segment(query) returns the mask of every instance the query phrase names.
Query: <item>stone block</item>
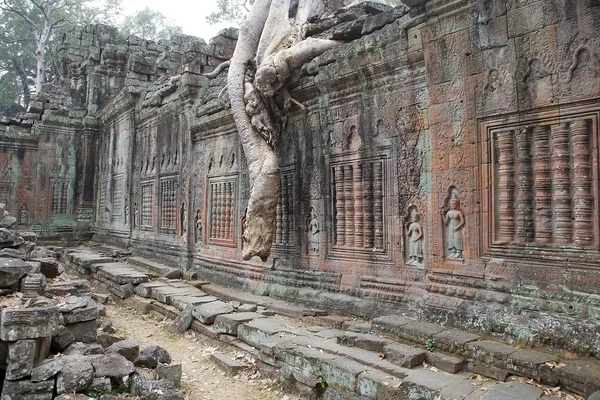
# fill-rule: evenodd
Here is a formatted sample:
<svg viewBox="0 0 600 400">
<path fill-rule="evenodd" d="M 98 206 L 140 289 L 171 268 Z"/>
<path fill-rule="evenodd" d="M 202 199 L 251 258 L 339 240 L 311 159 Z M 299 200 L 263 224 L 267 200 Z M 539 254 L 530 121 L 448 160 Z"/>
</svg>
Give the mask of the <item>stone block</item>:
<svg viewBox="0 0 600 400">
<path fill-rule="evenodd" d="M 97 334 L 97 341 L 103 348 L 107 348 L 113 344 L 119 341 L 124 340 L 124 338 L 117 336 L 105 332 L 101 332 Z"/>
<path fill-rule="evenodd" d="M 105 353 L 106 354 L 116 353 L 121 355 L 133 363 L 137 358 L 139 354 L 139 341 L 135 339 L 126 339 L 117 342 L 106 348 Z"/>
<path fill-rule="evenodd" d="M 465 360 L 461 357 L 457 357 L 438 352 L 425 352 L 425 359 L 428 363 L 441 370 L 452 373 L 457 373 L 463 370 L 466 364 Z"/>
<path fill-rule="evenodd" d="M 337 329 L 341 329 L 343 324 L 344 323 L 350 319 L 347 317 L 332 315 L 326 315 L 324 316 L 319 316 L 315 319 L 319 324 Z"/>
<path fill-rule="evenodd" d="M 33 266 L 22 260 L 14 258 L 0 258 L 0 288 L 10 288 L 13 286 L 18 284 L 21 278 L 32 271 Z"/>
<path fill-rule="evenodd" d="M 60 324 L 59 319 L 59 309 L 55 306 L 50 306 L 46 307 L 18 308 L 6 308 L 2 310 L 0 317 L 0 339 L 6 341 L 15 341 L 25 339 L 33 339 L 41 337 L 49 337 L 54 335 L 58 332 Z"/>
<path fill-rule="evenodd" d="M 186 306 L 190 305 L 198 305 L 212 302 L 218 300 L 216 297 L 210 296 L 200 296 L 202 297 L 187 295 L 179 296 L 177 295 L 170 298 L 170 304 L 174 306 L 179 309 L 183 310 Z"/>
<path fill-rule="evenodd" d="M 283 320 L 272 318 L 263 318 L 261 319 L 255 319 L 246 324 L 240 325 L 238 327 L 238 338 L 250 345 L 256 347 L 259 345 L 262 340 L 274 334 L 297 328 L 296 324 Z"/>
<path fill-rule="evenodd" d="M 153 300 L 147 298 L 136 296 L 132 296 L 127 301 L 128 305 L 132 306 L 136 310 L 142 314 L 147 314 L 152 311 L 152 304 Z"/>
<path fill-rule="evenodd" d="M 40 263 L 40 272 L 48 278 L 51 279 L 56 278 L 60 273 L 60 268 L 59 263 L 57 259 L 52 257 L 44 257 L 40 258 L 32 258 L 29 260 Z"/>
<path fill-rule="evenodd" d="M 519 349 L 502 343 L 490 341 L 477 341 L 468 343 L 465 346 L 466 354 L 472 358 L 475 362 L 489 364 L 502 369 L 506 369 L 506 361 L 509 355 L 514 353 Z"/>
<path fill-rule="evenodd" d="M 122 285 L 130 284 L 135 285 L 149 281 L 149 276 L 132 268 L 132 267 L 124 263 L 111 263 L 109 264 L 100 264 L 96 265 L 97 269 L 97 274 L 117 284 Z"/>
<path fill-rule="evenodd" d="M 183 394 L 178 392 L 173 382 L 164 379 L 152 381 L 143 378 L 136 374 L 133 376 L 132 381 L 131 394 L 147 400 L 183 400 L 184 398 Z"/>
<path fill-rule="evenodd" d="M 364 396 L 369 399 L 398 399 L 403 397 L 403 394 L 400 388 L 401 379 L 377 370 L 370 370 L 359 374 L 357 382 L 357 387 L 356 391 L 359 395 Z"/>
<path fill-rule="evenodd" d="M 170 328 L 171 332 L 180 334 L 183 333 L 189 329 L 194 319 L 193 312 L 195 305 L 189 303 L 181 312 L 173 322 Z"/>
<path fill-rule="evenodd" d="M 46 287 L 46 293 L 59 297 L 64 297 L 69 295 L 80 296 L 89 294 L 91 292 L 90 285 L 90 281 L 83 279 L 77 279 L 79 280 L 63 281 L 54 282 Z"/>
<path fill-rule="evenodd" d="M 468 370 L 474 373 L 503 382 L 507 379 L 510 374 L 510 372 L 504 368 L 498 367 L 491 364 L 481 363 L 483 362 L 472 361 L 474 362 L 468 362 L 467 366 Z"/>
<path fill-rule="evenodd" d="M 395 315 L 391 315 L 389 316 L 384 316 L 373 319 L 372 324 L 372 332 L 375 333 L 379 332 L 392 334 L 396 336 L 400 336 L 400 328 L 408 324 L 412 324 L 416 322 L 416 321 L 403 316 Z"/>
<path fill-rule="evenodd" d="M 226 356 L 222 354 L 216 353 L 211 354 L 211 360 L 223 371 L 231 375 L 235 375 L 245 368 L 245 366 L 237 361 L 233 360 Z"/>
<path fill-rule="evenodd" d="M 63 366 L 62 358 L 55 358 L 51 359 L 45 360 L 33 368 L 31 374 L 31 382 L 39 382 L 47 380 L 55 376 L 59 372 L 60 372 Z"/>
<path fill-rule="evenodd" d="M 145 348 L 141 351 L 134 363 L 135 366 L 153 369 L 160 363 L 165 364 L 170 364 L 172 360 L 170 355 L 167 350 L 159 346 L 152 345 Z"/>
<path fill-rule="evenodd" d="M 50 380 L 38 382 L 33 382 L 29 380 L 23 380 L 13 381 L 5 380 L 4 383 L 0 400 L 15 400 L 19 399 L 28 400 L 53 400 L 54 380 Z"/>
<path fill-rule="evenodd" d="M 480 396 L 480 400 L 493 400 L 497 399 L 508 400 L 537 400 L 543 395 L 543 389 L 529 384 L 518 382 L 509 382 L 511 383 L 490 386 L 486 392 Z"/>
<path fill-rule="evenodd" d="M 422 364 L 425 359 L 425 352 L 422 350 L 413 348 L 406 345 L 393 343 L 384 346 L 383 351 L 385 355 L 385 359 L 394 364 L 406 368 L 412 368 Z"/>
<path fill-rule="evenodd" d="M 383 352 L 385 346 L 392 342 L 388 339 L 382 338 L 371 334 L 351 333 L 347 332 L 345 337 L 345 344 L 350 347 L 356 347 L 371 351 L 378 352 Z M 341 338 L 344 338 L 342 335 Z"/>
<path fill-rule="evenodd" d="M 58 394 L 69 393 L 74 393 L 83 391 L 89 387 L 93 380 L 94 376 L 94 369 L 89 359 L 88 359 L 83 356 L 63 356 L 61 360 L 63 365 L 60 371 L 56 376 L 56 389 Z"/>
<path fill-rule="evenodd" d="M 239 313 L 225 314 L 219 315 L 215 318 L 213 328 L 217 332 L 235 336 L 237 336 L 238 326 L 243 323 L 249 322 L 255 319 L 260 318 L 266 318 L 262 315 L 254 312 L 237 312 Z"/>
<path fill-rule="evenodd" d="M 165 379 L 170 381 L 174 383 L 176 387 L 180 386 L 182 375 L 182 364 L 166 364 L 158 363 L 155 370 L 157 375 L 157 379 Z"/>
<path fill-rule="evenodd" d="M 97 303 L 89 297 L 84 297 L 78 298 L 74 296 L 70 296 L 64 299 L 67 301 L 69 299 L 80 299 L 83 304 L 79 307 L 72 309 L 70 309 L 66 312 L 62 312 L 62 307 L 60 302 L 58 307 L 60 308 L 66 325 L 73 324 L 80 322 L 95 320 L 97 319 L 99 315 Z"/>
<path fill-rule="evenodd" d="M 463 353 L 465 344 L 479 340 L 481 336 L 457 329 L 444 329 L 444 330 L 432 336 L 436 342 L 436 347 L 439 347 L 443 350 L 452 353 Z"/>
<path fill-rule="evenodd" d="M 168 284 L 164 282 L 159 282 L 151 281 L 153 282 L 148 282 L 142 283 L 136 286 L 134 290 L 134 292 L 138 295 L 142 297 L 148 298 L 152 297 L 152 290 L 156 288 L 168 286 Z"/>
<path fill-rule="evenodd" d="M 241 313 L 244 312 L 256 312 L 257 310 L 257 305 L 255 304 L 243 303 L 245 304 L 241 304 L 237 309 L 237 311 Z"/>
<path fill-rule="evenodd" d="M 233 312 L 233 307 L 231 304 L 220 301 L 216 301 L 214 302 L 208 303 L 200 305 L 194 307 L 193 313 L 194 317 L 204 324 L 209 325 L 213 323 L 217 315 L 226 314 Z"/>
<path fill-rule="evenodd" d="M 95 377 L 123 378 L 131 374 L 135 369 L 133 363 L 117 353 L 113 353 L 97 357 L 91 361 L 95 371 Z"/>
<path fill-rule="evenodd" d="M 110 378 L 94 378 L 87 390 L 90 393 L 96 392 L 97 393 L 107 393 L 111 391 L 112 387 L 111 383 Z"/>
<path fill-rule="evenodd" d="M 98 340 L 97 327 L 97 323 L 95 319 L 94 320 L 79 322 L 71 324 L 65 325 L 67 329 L 74 337 L 76 341 L 87 343 L 91 343 Z"/>
<path fill-rule="evenodd" d="M 30 340 L 19 340 L 8 344 L 8 355 L 6 361 L 7 365 L 6 370 L 6 379 L 11 380 L 17 380 L 29 376 L 32 370 L 36 356 L 36 340 L 28 339 Z"/>
<path fill-rule="evenodd" d="M 323 378 L 329 385 L 333 385 L 353 392 L 355 389 L 358 375 L 365 371 L 367 367 L 355 361 L 345 358 L 337 358 L 332 360 L 328 360 L 322 363 L 321 368 L 321 373 Z"/>
<path fill-rule="evenodd" d="M 533 378 L 540 382 L 541 378 L 538 373 L 540 366 L 548 362 L 557 362 L 558 358 L 549 354 L 531 350 L 525 350 L 521 349 L 511 354 L 507 358 L 507 369 L 513 374 L 530 378 Z"/>
<path fill-rule="evenodd" d="M 583 359 L 575 361 L 566 363 L 566 366 L 559 368 L 554 368 L 554 371 L 562 387 L 568 390 L 587 397 L 600 389 L 600 366 L 596 360 L 592 359 Z"/>
<path fill-rule="evenodd" d="M 99 304 L 106 304 L 109 298 L 109 295 L 100 293 L 92 293 L 91 296 L 91 298 Z"/>
</svg>

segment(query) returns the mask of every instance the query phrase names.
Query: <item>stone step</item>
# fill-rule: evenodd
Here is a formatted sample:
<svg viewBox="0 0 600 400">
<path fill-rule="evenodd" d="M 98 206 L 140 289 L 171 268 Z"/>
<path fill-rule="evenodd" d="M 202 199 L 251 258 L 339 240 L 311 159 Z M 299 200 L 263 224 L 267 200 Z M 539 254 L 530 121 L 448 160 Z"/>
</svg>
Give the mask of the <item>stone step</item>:
<svg viewBox="0 0 600 400">
<path fill-rule="evenodd" d="M 155 273 L 159 276 L 172 279 L 176 279 L 181 277 L 181 269 L 169 266 L 138 256 L 129 257 L 127 261 L 132 264 L 138 266 L 142 267 L 151 271 Z"/>
<path fill-rule="evenodd" d="M 101 276 L 120 285 L 129 284 L 137 285 L 149 281 L 149 276 L 134 269 L 125 263 L 112 263 L 108 264 L 96 264 L 91 266 L 91 270 Z"/>
<path fill-rule="evenodd" d="M 81 250 L 77 249 L 72 251 L 67 251 L 64 260 L 67 265 L 71 264 L 76 266 L 81 267 L 86 270 L 89 270 L 91 266 L 95 264 L 115 262 L 115 259 L 109 256 L 102 255 L 88 250 Z"/>
<path fill-rule="evenodd" d="M 235 375 L 245 368 L 245 366 L 237 361 L 230 358 L 222 354 L 216 353 L 211 354 L 211 360 L 223 371 L 230 375 Z"/>
</svg>

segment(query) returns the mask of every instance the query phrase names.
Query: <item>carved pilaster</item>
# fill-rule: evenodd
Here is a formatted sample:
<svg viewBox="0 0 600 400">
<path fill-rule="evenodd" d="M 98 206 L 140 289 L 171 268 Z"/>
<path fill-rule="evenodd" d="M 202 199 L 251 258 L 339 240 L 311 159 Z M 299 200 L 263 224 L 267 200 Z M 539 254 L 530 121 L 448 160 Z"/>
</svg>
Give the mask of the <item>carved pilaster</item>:
<svg viewBox="0 0 600 400">
<path fill-rule="evenodd" d="M 336 239 L 335 244 L 338 246 L 344 246 L 346 241 L 345 236 L 345 232 L 346 228 L 345 223 L 345 207 L 344 184 L 344 170 L 342 166 L 335 167 L 335 173 L 334 177 L 335 181 L 336 205 L 336 220 L 337 224 L 336 229 Z"/>
<path fill-rule="evenodd" d="M 376 249 L 384 249 L 383 242 L 383 166 L 380 160 L 374 163 L 373 179 L 374 183 L 373 199 L 374 211 L 374 245 Z"/>
<path fill-rule="evenodd" d="M 551 170 L 550 143 L 549 126 L 537 126 L 533 128 L 533 147 L 534 183 L 535 194 L 534 198 L 535 224 L 535 241 L 541 243 L 549 243 L 552 239 L 552 183 L 550 174 Z"/>
<path fill-rule="evenodd" d="M 353 170 L 354 178 L 354 210 L 355 214 L 354 219 L 354 247 L 359 248 L 364 248 L 364 224 L 363 195 L 364 197 L 363 188 L 362 166 L 361 163 L 356 163 Z"/>
<path fill-rule="evenodd" d="M 514 240 L 515 230 L 514 201 L 514 177 L 515 169 L 514 160 L 514 140 L 513 136 L 514 132 L 513 130 L 498 132 L 498 150 L 499 154 L 498 169 L 499 207 L 499 241 L 508 242 Z"/>
<path fill-rule="evenodd" d="M 593 212 L 592 180 L 591 173 L 590 132 L 589 125 L 587 120 L 582 119 L 573 122 L 571 126 L 573 169 L 573 238 L 576 245 L 589 245 L 593 240 L 593 226 L 592 222 Z"/>
<path fill-rule="evenodd" d="M 516 142 L 517 158 L 519 165 L 517 184 L 518 189 L 516 213 L 516 237 L 519 242 L 532 242 L 534 235 L 532 181 L 531 146 L 530 132 L 528 128 L 522 128 L 516 131 Z"/>
<path fill-rule="evenodd" d="M 363 171 L 364 179 L 364 205 L 363 203 L 364 211 L 364 248 L 374 248 L 374 218 L 373 214 L 374 210 L 373 205 L 373 172 L 372 163 L 365 163 Z"/>
<path fill-rule="evenodd" d="M 345 224 L 346 228 L 345 233 L 345 245 L 350 247 L 354 247 L 354 214 L 353 179 L 353 165 L 345 165 L 344 168 L 344 186 L 345 208 Z"/>
<path fill-rule="evenodd" d="M 570 182 L 570 173 L 569 132 L 569 128 L 567 123 L 556 124 L 551 126 L 552 148 L 552 157 L 553 161 L 552 170 L 552 195 L 553 213 L 555 221 L 554 241 L 559 244 L 566 244 L 572 242 L 572 220 Z"/>
</svg>

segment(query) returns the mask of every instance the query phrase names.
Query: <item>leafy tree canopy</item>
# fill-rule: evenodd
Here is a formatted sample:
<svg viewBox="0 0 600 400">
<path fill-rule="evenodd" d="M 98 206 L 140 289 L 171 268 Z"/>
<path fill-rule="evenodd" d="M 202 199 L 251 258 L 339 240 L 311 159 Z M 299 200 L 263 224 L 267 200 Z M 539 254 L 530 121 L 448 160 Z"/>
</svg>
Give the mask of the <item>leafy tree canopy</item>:
<svg viewBox="0 0 600 400">
<path fill-rule="evenodd" d="M 169 39 L 173 34 L 182 34 L 182 28 L 166 18 L 164 14 L 146 7 L 146 8 L 126 17 L 120 27 L 121 31 L 127 35 L 134 35 L 143 39 L 156 41 Z"/>
</svg>

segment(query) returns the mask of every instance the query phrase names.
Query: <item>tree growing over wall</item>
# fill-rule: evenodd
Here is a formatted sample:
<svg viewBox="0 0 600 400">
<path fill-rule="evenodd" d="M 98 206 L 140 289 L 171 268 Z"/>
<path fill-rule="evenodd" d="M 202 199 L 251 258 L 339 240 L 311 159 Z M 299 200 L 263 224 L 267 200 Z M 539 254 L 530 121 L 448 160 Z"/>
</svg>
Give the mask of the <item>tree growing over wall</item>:
<svg viewBox="0 0 600 400">
<path fill-rule="evenodd" d="M 243 236 L 243 258 L 247 260 L 256 255 L 264 261 L 269 257 L 275 227 L 276 209 L 280 187 L 279 165 L 275 150 L 279 135 L 286 121 L 285 114 L 294 105 L 304 107 L 293 100 L 285 86 L 286 81 L 293 71 L 315 57 L 342 44 L 341 41 L 306 37 L 305 29 L 307 22 L 330 11 L 333 1 L 323 0 L 256 0 L 247 17 L 241 24 L 237 45 L 229 67 L 227 82 L 232 112 L 247 160 L 251 190 L 245 221 L 246 225 Z M 339 0 L 337 6 L 343 6 L 350 2 Z M 350 4 L 363 2 L 358 0 Z"/>
</svg>

